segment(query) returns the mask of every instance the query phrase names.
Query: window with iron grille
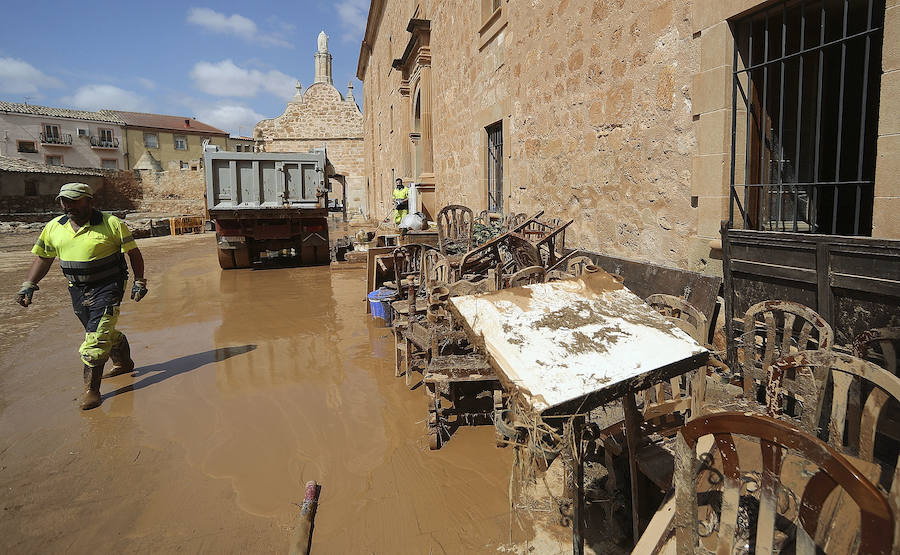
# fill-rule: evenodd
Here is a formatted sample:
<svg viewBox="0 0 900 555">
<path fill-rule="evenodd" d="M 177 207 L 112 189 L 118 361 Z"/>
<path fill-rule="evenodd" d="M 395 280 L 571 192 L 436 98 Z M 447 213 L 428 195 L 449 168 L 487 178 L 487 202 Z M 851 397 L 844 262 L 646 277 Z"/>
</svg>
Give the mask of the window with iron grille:
<svg viewBox="0 0 900 555">
<path fill-rule="evenodd" d="M 485 128 L 488 137 L 487 146 L 487 178 L 488 200 L 488 210 L 492 212 L 502 212 L 503 208 L 503 200 L 502 196 L 503 192 L 503 144 L 502 121 L 499 121 Z"/>
<path fill-rule="evenodd" d="M 884 8 L 884 0 L 784 0 L 732 23 L 734 37 L 730 223 L 747 229 L 849 235 L 871 235 Z"/>
</svg>

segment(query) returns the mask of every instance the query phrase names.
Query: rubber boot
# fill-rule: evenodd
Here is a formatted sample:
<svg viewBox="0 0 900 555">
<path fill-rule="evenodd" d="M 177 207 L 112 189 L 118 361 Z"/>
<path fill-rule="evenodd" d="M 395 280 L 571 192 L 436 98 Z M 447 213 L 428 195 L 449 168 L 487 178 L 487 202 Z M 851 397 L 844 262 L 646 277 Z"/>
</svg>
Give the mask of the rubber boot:
<svg viewBox="0 0 900 555">
<path fill-rule="evenodd" d="M 123 334 L 120 342 L 117 346 L 110 350 L 110 358 L 112 362 L 112 366 L 109 371 L 103 374 L 103 378 L 109 378 L 123 374 L 132 372 L 135 366 L 133 361 L 130 356 L 130 346 L 128 342 L 127 337 Z"/>
<path fill-rule="evenodd" d="M 83 368 L 83 373 L 86 390 L 82 399 L 81 408 L 85 410 L 93 409 L 101 404 L 100 387 L 103 365 L 93 366 L 88 366 L 86 363 Z"/>
</svg>

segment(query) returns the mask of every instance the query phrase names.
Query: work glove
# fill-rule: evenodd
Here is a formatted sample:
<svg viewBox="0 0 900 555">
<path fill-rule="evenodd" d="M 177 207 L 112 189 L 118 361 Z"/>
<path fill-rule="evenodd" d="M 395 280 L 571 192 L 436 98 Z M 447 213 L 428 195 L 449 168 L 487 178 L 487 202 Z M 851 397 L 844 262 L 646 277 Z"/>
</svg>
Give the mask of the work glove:
<svg viewBox="0 0 900 555">
<path fill-rule="evenodd" d="M 136 302 L 139 302 L 148 292 L 147 283 L 146 279 L 140 278 L 142 279 L 135 279 L 131 292 L 131 296 L 130 298 Z"/>
<path fill-rule="evenodd" d="M 21 306 L 26 307 L 32 303 L 32 298 L 35 291 L 40 290 L 37 284 L 29 281 L 25 281 L 16 296 L 16 300 Z"/>
</svg>

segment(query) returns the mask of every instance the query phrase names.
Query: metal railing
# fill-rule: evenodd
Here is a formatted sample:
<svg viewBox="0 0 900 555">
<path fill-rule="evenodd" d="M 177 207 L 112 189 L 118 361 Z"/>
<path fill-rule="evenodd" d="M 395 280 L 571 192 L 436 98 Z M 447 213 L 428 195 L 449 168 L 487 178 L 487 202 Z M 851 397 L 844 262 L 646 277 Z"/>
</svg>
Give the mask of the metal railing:
<svg viewBox="0 0 900 555">
<path fill-rule="evenodd" d="M 43 144 L 70 145 L 72 145 L 72 134 L 52 134 L 40 133 L 40 142 Z"/>
<path fill-rule="evenodd" d="M 101 137 L 91 136 L 90 141 L 92 147 L 101 148 L 119 148 L 119 139 L 117 138 L 105 139 Z"/>
<path fill-rule="evenodd" d="M 881 58 L 885 0 L 784 0 L 731 24 L 735 41 L 733 59 L 731 167 L 729 225 L 746 229 L 850 235 L 871 235 Z"/>
</svg>

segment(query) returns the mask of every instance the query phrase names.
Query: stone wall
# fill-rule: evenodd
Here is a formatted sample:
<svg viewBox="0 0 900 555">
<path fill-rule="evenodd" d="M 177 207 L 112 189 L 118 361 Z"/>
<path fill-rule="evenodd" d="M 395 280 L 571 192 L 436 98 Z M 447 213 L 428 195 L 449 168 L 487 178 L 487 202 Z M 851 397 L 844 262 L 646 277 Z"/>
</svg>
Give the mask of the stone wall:
<svg viewBox="0 0 900 555">
<path fill-rule="evenodd" d="M 326 146 L 328 158 L 337 174 L 345 176 L 349 182 L 357 183 L 364 172 L 362 116 L 352 94 L 346 100 L 330 82 L 314 83 L 302 94 L 298 93 L 288 104 L 283 114 L 276 118 L 260 121 L 254 129 L 254 136 L 261 151 L 268 152 L 307 152 L 311 149 Z M 365 212 L 365 202 L 354 201 L 346 205 L 349 213 Z M 331 199 L 342 199 L 342 185 L 333 179 Z M 348 199 L 359 198 L 359 194 L 348 194 Z"/>
<path fill-rule="evenodd" d="M 487 137 L 485 126 L 503 122 L 503 202 L 505 212 L 546 212 L 547 216 L 576 219 L 567 236 L 568 244 L 680 266 L 688 266 L 688 239 L 695 233 L 697 215 L 690 201 L 691 154 L 695 147 L 689 89 L 691 78 L 699 62 L 699 52 L 691 37 L 689 2 L 656 0 L 645 2 L 566 0 L 559 2 L 502 2 L 501 12 L 485 25 L 483 14 L 468 3 L 444 1 L 430 4 L 433 97 L 435 194 L 438 206 L 458 202 L 479 210 L 487 207 L 486 159 Z M 389 59 L 405 46 L 408 2 L 388 1 L 366 75 L 366 107 L 372 119 L 366 129 L 374 149 L 376 193 L 371 200 L 386 210 L 390 168 L 403 167 L 404 132 L 387 121 L 396 110 L 399 75 L 388 71 Z"/>
<path fill-rule="evenodd" d="M 580 0 L 513 2 L 503 0 L 493 14 L 473 2 L 384 0 L 375 2 L 359 63 L 364 87 L 365 161 L 369 203 L 375 213 L 389 210 L 392 179 L 417 166 L 411 141 L 413 106 L 402 94 L 407 86 L 415 97 L 415 74 L 404 84 L 402 72 L 391 68 L 413 36 L 406 30 L 411 18 L 430 21 L 428 49 L 410 43 L 419 53 L 414 64 L 430 67 L 431 108 L 436 206 L 459 202 L 479 211 L 487 207 L 487 125 L 503 124 L 503 207 L 505 212 L 545 212 L 550 217 L 573 218 L 566 244 L 709 273 L 720 273 L 719 224 L 728 217 L 730 170 L 730 127 L 733 42 L 728 21 L 766 3 L 761 0 Z M 900 6 L 891 0 L 886 11 L 873 236 L 900 237 L 894 206 L 900 206 L 900 180 L 892 169 L 896 164 L 898 96 L 891 94 L 900 82 L 896 38 L 900 28 Z"/>
<path fill-rule="evenodd" d="M 95 205 L 102 210 L 151 212 L 168 215 L 205 215 L 205 179 L 202 171 L 182 170 L 173 170 L 164 172 L 142 171 L 102 171 L 102 175 L 83 176 L 79 175 L 36 173 L 0 172 L 0 214 L 12 215 L 25 213 L 60 212 L 56 196 L 61 185 L 74 181 L 86 183 L 95 190 Z"/>
<path fill-rule="evenodd" d="M 284 112 L 278 118 L 263 120 L 256 125 L 254 132 L 254 139 L 262 139 L 266 142 L 273 139 L 298 138 L 308 138 L 329 139 L 361 136 L 362 116 L 353 98 L 345 100 L 335 87 L 327 83 L 316 83 L 311 86 L 301 95 L 297 95 L 288 103 Z"/>
<path fill-rule="evenodd" d="M 62 185 L 73 181 L 85 183 L 92 187 L 98 196 L 104 194 L 105 180 L 103 176 L 95 175 L 80 175 L 37 173 L 27 173 L 0 171 L 0 217 L 4 215 L 26 213 L 61 212 L 56 197 Z"/>
<path fill-rule="evenodd" d="M 138 208 L 142 211 L 156 213 L 188 215 L 205 215 L 205 204 L 204 200 L 206 189 L 204 172 L 199 170 L 183 169 L 175 169 L 161 172 L 147 171 L 139 171 L 140 180 L 143 186 L 143 194 Z"/>
</svg>

